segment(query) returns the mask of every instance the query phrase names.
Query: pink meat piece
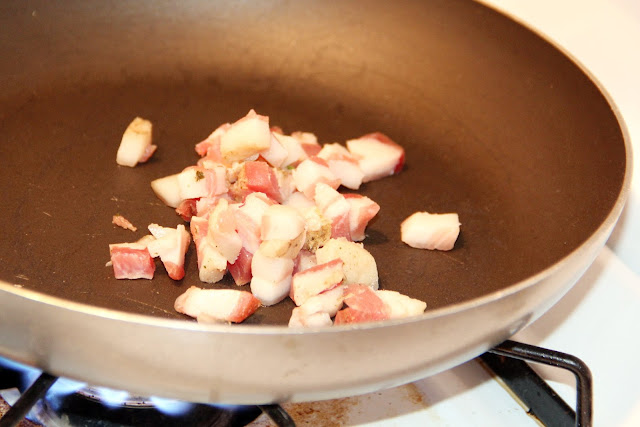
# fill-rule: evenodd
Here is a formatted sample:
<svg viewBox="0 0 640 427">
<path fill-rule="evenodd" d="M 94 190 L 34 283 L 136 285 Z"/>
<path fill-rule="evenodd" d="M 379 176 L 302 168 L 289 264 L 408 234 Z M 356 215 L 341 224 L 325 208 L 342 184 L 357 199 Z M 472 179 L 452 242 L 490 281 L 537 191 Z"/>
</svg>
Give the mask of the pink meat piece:
<svg viewBox="0 0 640 427">
<path fill-rule="evenodd" d="M 225 123 L 220 126 L 211 133 L 207 138 L 196 145 L 195 148 L 196 152 L 202 157 L 206 157 L 210 160 L 218 163 L 222 163 L 222 157 L 220 153 L 220 137 L 230 128 L 231 124 Z"/>
<path fill-rule="evenodd" d="M 252 264 L 253 253 L 249 252 L 246 248 L 242 247 L 240 251 L 238 256 L 233 264 L 229 263 L 228 266 L 228 270 L 232 276 L 236 285 L 239 286 L 245 285 L 251 281 L 252 277 L 251 262 Z"/>
<path fill-rule="evenodd" d="M 368 224 L 376 215 L 380 211 L 380 206 L 370 198 L 357 194 L 344 194 L 346 201 L 350 204 L 349 217 L 350 236 L 353 241 L 362 241 L 365 237 L 365 230 Z"/>
<path fill-rule="evenodd" d="M 109 244 L 111 261 L 114 273 L 116 279 L 153 279 L 156 267 L 154 261 L 145 245 L 136 243 Z"/>
<path fill-rule="evenodd" d="M 275 172 L 267 163 L 260 161 L 248 161 L 244 163 L 245 174 L 247 181 L 247 187 L 250 192 L 260 192 L 265 194 L 270 198 L 281 204 L 282 200 L 279 185 Z"/>
<path fill-rule="evenodd" d="M 131 222 L 121 215 L 113 215 L 112 222 L 113 224 L 118 226 L 135 232 L 138 229 Z"/>
<path fill-rule="evenodd" d="M 363 285 L 355 284 L 347 286 L 344 290 L 344 304 L 348 307 L 338 312 L 335 317 L 334 324 L 362 323 L 390 319 L 390 310 L 379 296 L 369 286 Z"/>
<path fill-rule="evenodd" d="M 186 199 L 181 201 L 177 208 L 175 209 L 177 214 L 185 221 L 189 222 L 191 219 L 191 217 L 197 214 L 197 199 Z"/>
</svg>

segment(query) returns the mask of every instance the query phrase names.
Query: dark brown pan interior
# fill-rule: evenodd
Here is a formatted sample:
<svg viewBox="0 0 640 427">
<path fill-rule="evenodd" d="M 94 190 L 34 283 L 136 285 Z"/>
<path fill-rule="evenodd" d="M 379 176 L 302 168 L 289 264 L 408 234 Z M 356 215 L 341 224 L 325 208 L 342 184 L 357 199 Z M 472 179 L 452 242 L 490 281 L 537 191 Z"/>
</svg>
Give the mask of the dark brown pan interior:
<svg viewBox="0 0 640 427">
<path fill-rule="evenodd" d="M 433 309 L 475 298 L 506 287 L 552 265 L 585 241 L 606 217 L 619 194 L 625 169 L 624 143 L 615 115 L 595 85 L 569 60 L 531 32 L 483 6 L 469 2 L 355 2 L 135 2 L 8 3 L 0 16 L 0 182 L 2 197 L 0 247 L 0 279 L 45 293 L 92 305 L 163 317 L 183 317 L 172 310 L 175 298 L 191 285 L 199 285 L 194 252 L 188 252 L 186 278 L 178 283 L 169 279 L 159 263 L 155 280 L 117 281 L 108 267 L 108 244 L 138 239 L 151 221 L 171 227 L 182 221 L 152 194 L 150 180 L 173 173 L 198 160 L 192 147 L 223 122 L 236 120 L 253 107 L 286 131 L 303 130 L 315 132 L 323 142 L 343 141 L 373 131 L 383 131 L 406 148 L 407 164 L 402 174 L 365 185 L 362 192 L 381 204 L 379 216 L 369 228 L 365 245 L 377 259 L 381 286 L 422 299 Z M 415 211 L 459 212 L 463 230 L 453 252 L 428 252 L 409 248 L 400 241 L 399 224 L 407 216 Z M 137 115 L 153 120 L 157 152 L 150 162 L 133 169 L 116 166 L 115 155 L 124 127 Z M 292 306 L 289 300 L 274 307 L 261 309 L 248 321 L 261 324 L 286 323 Z M 110 217 L 119 212 L 140 228 L 136 234 L 113 226 Z M 231 286 L 228 280 L 214 286 Z"/>
</svg>

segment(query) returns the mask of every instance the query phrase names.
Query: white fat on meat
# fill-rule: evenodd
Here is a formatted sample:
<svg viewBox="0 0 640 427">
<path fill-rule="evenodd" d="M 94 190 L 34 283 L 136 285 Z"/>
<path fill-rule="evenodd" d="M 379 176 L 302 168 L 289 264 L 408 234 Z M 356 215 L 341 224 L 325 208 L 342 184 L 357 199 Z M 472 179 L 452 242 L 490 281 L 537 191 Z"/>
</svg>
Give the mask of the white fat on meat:
<svg viewBox="0 0 640 427">
<path fill-rule="evenodd" d="M 331 223 L 331 237 L 336 238 L 343 237 L 351 240 L 350 231 L 350 220 L 349 215 L 351 206 L 343 195 L 330 186 L 324 183 L 318 183 L 316 186 L 314 199 L 323 216 L 327 218 Z"/>
<path fill-rule="evenodd" d="M 317 184 L 323 183 L 335 189 L 339 187 L 340 183 L 340 179 L 334 175 L 326 161 L 316 156 L 313 156 L 301 162 L 293 172 L 293 179 L 297 190 L 303 193 L 309 198 L 313 198 L 315 193 Z"/>
<path fill-rule="evenodd" d="M 219 199 L 213 210 L 209 211 L 208 230 L 207 236 L 212 245 L 216 247 L 219 252 L 224 256 L 229 263 L 234 263 L 242 247 L 242 241 L 236 230 L 236 223 L 233 209 L 226 199 Z"/>
<path fill-rule="evenodd" d="M 183 224 L 179 224 L 175 229 L 167 227 L 163 227 L 156 224 L 149 224 L 148 229 L 155 238 L 155 240 L 148 243 L 147 247 L 151 256 L 160 258 L 169 276 L 175 280 L 181 280 L 184 276 L 184 263 L 185 255 L 191 239 L 190 235 Z"/>
<path fill-rule="evenodd" d="M 404 165 L 405 155 L 404 149 L 385 135 L 380 133 L 372 133 L 356 139 L 349 140 L 345 143 L 349 151 L 358 161 L 360 167 L 364 174 L 363 182 L 367 182 L 389 176 L 399 172 Z"/>
<path fill-rule="evenodd" d="M 291 136 L 281 134 L 281 133 L 274 132 L 273 134 L 277 139 L 278 141 L 287 152 L 287 156 L 282 163 L 280 167 L 286 167 L 290 165 L 294 165 L 300 162 L 308 157 L 299 140 Z"/>
<path fill-rule="evenodd" d="M 291 327 L 306 327 L 331 326 L 332 322 L 331 318 L 335 316 L 337 312 L 342 306 L 344 298 L 343 286 L 338 286 L 334 288 L 309 298 L 300 306 L 293 309 L 288 326 Z"/>
<path fill-rule="evenodd" d="M 251 293 L 259 299 L 264 306 L 270 306 L 276 304 L 284 299 L 290 291 L 292 280 L 291 275 L 278 282 L 275 282 L 265 279 L 259 277 L 253 276 L 250 285 Z"/>
<path fill-rule="evenodd" d="M 368 286 L 377 291 L 379 285 L 377 267 L 374 257 L 367 251 L 361 243 L 350 242 L 343 238 L 331 239 L 321 248 L 316 251 L 316 259 L 318 264 L 326 263 L 331 260 L 339 259 L 343 262 L 344 282 L 346 285 L 353 284 L 360 284 Z"/>
<path fill-rule="evenodd" d="M 263 214 L 261 226 L 261 236 L 262 242 L 259 249 L 266 255 L 273 257 L 283 257 L 294 259 L 298 254 L 304 243 L 306 234 L 305 221 L 296 209 L 289 206 L 275 204 L 268 207 Z"/>
<path fill-rule="evenodd" d="M 152 123 L 137 116 L 127 127 L 123 135 L 117 152 L 116 159 L 117 164 L 130 167 L 135 167 L 138 163 L 147 161 L 156 150 L 157 146 L 152 144 Z"/>
<path fill-rule="evenodd" d="M 219 322 L 231 322 L 238 323 L 243 321 L 258 309 L 260 302 L 249 292 L 231 289 L 202 289 L 192 286 L 184 293 L 177 298 L 174 304 L 175 311 L 195 318 L 200 322 L 206 323 Z"/>
<path fill-rule="evenodd" d="M 453 249 L 455 243 L 458 237 L 460 230 L 460 225 L 459 218 L 457 213 L 433 214 L 426 212 L 416 212 L 404 220 L 401 224 L 401 240 L 408 245 L 414 248 L 445 251 Z"/>
<path fill-rule="evenodd" d="M 220 138 L 220 150 L 222 157 L 226 163 L 230 164 L 234 162 L 257 158 L 259 153 L 269 148 L 271 144 L 271 134 L 268 117 L 259 115 L 252 109 L 248 114 L 231 125 Z"/>
<path fill-rule="evenodd" d="M 260 156 L 262 156 L 271 166 L 279 168 L 284 166 L 289 154 L 287 150 L 273 133 L 271 135 L 270 144 L 269 148 L 260 152 Z"/>
<path fill-rule="evenodd" d="M 412 298 L 395 291 L 387 290 L 379 290 L 375 293 L 383 302 L 389 310 L 389 318 L 392 319 L 409 317 L 422 314 L 426 308 L 426 303 L 417 299 Z"/>
<path fill-rule="evenodd" d="M 151 188 L 159 199 L 166 205 L 173 208 L 177 208 L 180 204 L 182 200 L 180 192 L 180 184 L 178 178 L 179 174 L 174 174 L 156 179 L 151 182 Z"/>
<path fill-rule="evenodd" d="M 368 224 L 380 210 L 380 206 L 370 198 L 357 194 L 346 194 L 345 197 L 350 206 L 349 215 L 350 236 L 352 241 L 361 241 L 365 239 L 365 230 Z"/>
<path fill-rule="evenodd" d="M 364 178 L 364 173 L 360 167 L 358 160 L 342 145 L 335 142 L 330 144 L 324 144 L 321 150 L 318 154 L 319 157 L 327 161 L 330 170 L 340 181 L 342 185 L 350 189 L 358 190 L 362 183 Z"/>
<path fill-rule="evenodd" d="M 186 168 L 178 174 L 178 181 L 181 200 L 190 199 L 194 199 L 202 197 L 210 197 L 226 193 L 228 190 L 226 178 L 226 168 L 221 165 L 214 165 L 211 169 L 195 166 L 190 166 Z"/>
<path fill-rule="evenodd" d="M 303 304 L 311 297 L 333 288 L 342 283 L 344 278 L 343 263 L 341 259 L 335 259 L 325 263 L 320 263 L 313 267 L 297 273 L 293 276 L 290 297 L 298 307 Z"/>
</svg>

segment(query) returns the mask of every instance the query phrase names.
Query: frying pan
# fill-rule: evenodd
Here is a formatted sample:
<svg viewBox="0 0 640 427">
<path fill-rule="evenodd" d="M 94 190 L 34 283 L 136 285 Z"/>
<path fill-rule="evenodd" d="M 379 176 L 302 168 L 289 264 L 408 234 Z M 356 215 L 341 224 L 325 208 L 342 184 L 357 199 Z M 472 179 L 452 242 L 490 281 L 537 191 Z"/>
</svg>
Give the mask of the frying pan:
<svg viewBox="0 0 640 427">
<path fill-rule="evenodd" d="M 145 395 L 157 395 L 201 402 L 256 403 L 334 398 L 393 386 L 443 371 L 478 355 L 538 318 L 568 290 L 599 252 L 621 212 L 630 184 L 630 146 L 616 110 L 590 76 L 563 53 L 531 31 L 481 4 L 462 1 L 370 1 L 362 2 L 163 2 L 74 1 L 57 4 L 41 1 L 4 3 L 0 15 L 0 183 L 2 190 L 0 257 L 0 354 L 63 376 Z M 285 327 L 293 305 L 290 301 L 259 310 L 243 325 L 200 325 L 173 311 L 174 298 L 198 282 L 194 252 L 187 254 L 185 279 L 174 283 L 159 266 L 154 280 L 118 281 L 107 266 L 109 243 L 137 240 L 150 222 L 173 227 L 182 220 L 154 196 L 148 182 L 196 163 L 193 146 L 220 124 L 243 116 L 251 107 L 287 131 L 313 131 L 322 142 L 342 141 L 380 130 L 405 147 L 407 163 L 400 175 L 365 184 L 361 192 L 382 205 L 364 243 L 377 262 L 381 286 L 428 302 L 427 312 L 418 318 L 300 331 Z M 463 232 L 451 252 L 412 250 L 400 241 L 399 222 L 414 211 L 459 212 Z M 148 163 L 134 168 L 117 167 L 114 157 L 124 128 L 136 115 L 152 120 L 158 151 Z M 111 217 L 119 212 L 140 228 L 136 233 L 111 226 Z M 233 286 L 226 279 L 212 287 Z"/>
</svg>

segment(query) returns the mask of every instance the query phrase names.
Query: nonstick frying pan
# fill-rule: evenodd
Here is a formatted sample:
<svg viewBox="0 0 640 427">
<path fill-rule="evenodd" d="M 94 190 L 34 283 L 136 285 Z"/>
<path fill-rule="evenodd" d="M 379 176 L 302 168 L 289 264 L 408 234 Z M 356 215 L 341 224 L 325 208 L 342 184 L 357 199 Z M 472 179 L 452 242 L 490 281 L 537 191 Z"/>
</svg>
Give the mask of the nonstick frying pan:
<svg viewBox="0 0 640 427">
<path fill-rule="evenodd" d="M 219 2 L 5 2 L 0 10 L 0 187 L 2 191 L 0 262 L 0 354 L 56 374 L 132 392 L 205 402 L 256 403 L 338 397 L 392 386 L 430 375 L 469 360 L 518 331 L 546 311 L 571 287 L 602 247 L 622 209 L 630 182 L 630 147 L 614 107 L 589 75 L 559 50 L 529 30 L 481 4 L 462 1 L 371 1 L 359 2 L 281 1 Z M 192 147 L 220 124 L 243 116 L 251 107 L 287 131 L 314 131 L 322 142 L 340 141 L 381 130 L 406 148 L 406 166 L 399 175 L 366 184 L 361 192 L 382 205 L 364 243 L 377 261 L 381 286 L 427 301 L 427 313 L 414 319 L 302 331 L 286 329 L 292 302 L 260 309 L 243 325 L 200 325 L 173 311 L 174 298 L 198 282 L 193 250 L 187 256 L 186 279 L 174 283 L 159 266 L 154 280 L 118 281 L 108 266 L 108 244 L 136 240 L 151 221 L 173 227 L 182 220 L 152 194 L 150 180 L 179 171 L 198 160 Z M 400 241 L 399 223 L 414 211 L 459 212 L 463 232 L 451 252 L 432 252 L 409 248 Z M 150 162 L 132 169 L 116 166 L 115 155 L 124 127 L 137 115 L 154 122 L 154 142 L 160 147 Z M 136 234 L 111 225 L 111 217 L 119 212 L 141 228 Z M 213 287 L 233 286 L 226 279 Z"/>
</svg>

